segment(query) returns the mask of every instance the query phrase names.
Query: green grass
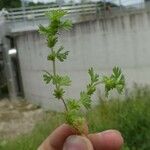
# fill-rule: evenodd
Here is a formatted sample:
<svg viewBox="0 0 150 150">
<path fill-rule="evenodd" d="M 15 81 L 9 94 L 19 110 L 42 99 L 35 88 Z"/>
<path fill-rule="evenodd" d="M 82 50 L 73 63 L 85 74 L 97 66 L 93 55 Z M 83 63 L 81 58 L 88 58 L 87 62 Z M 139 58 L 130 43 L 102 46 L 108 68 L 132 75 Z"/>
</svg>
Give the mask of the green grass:
<svg viewBox="0 0 150 150">
<path fill-rule="evenodd" d="M 108 129 L 115 129 L 120 130 L 125 140 L 125 145 L 127 146 L 124 146 L 123 150 L 150 150 L 150 94 L 150 89 L 147 87 L 140 88 L 136 86 L 132 92 L 128 94 L 128 96 L 123 100 L 122 101 L 118 99 L 107 101 L 102 101 L 100 102 L 101 104 L 97 106 L 89 112 L 86 114 L 89 125 L 90 132 L 97 132 L 102 131 Z M 3 142 L 2 140 L 0 148 L 2 150 L 36 150 L 39 145 L 52 131 L 54 129 L 59 125 L 63 123 L 64 121 L 62 114 L 54 113 L 47 113 L 47 114 L 44 120 L 36 126 L 32 133 L 25 135 L 19 137 L 13 140 L 6 141 L 6 144 L 4 140 Z"/>
</svg>

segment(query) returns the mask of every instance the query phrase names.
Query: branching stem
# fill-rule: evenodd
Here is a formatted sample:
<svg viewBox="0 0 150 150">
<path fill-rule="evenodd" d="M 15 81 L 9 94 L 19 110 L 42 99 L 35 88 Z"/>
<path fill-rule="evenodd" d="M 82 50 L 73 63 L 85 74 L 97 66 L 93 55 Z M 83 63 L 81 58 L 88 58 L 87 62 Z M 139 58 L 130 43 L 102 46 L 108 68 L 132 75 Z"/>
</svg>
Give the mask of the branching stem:
<svg viewBox="0 0 150 150">
<path fill-rule="evenodd" d="M 56 74 L 56 64 L 55 60 L 52 61 L 53 65 L 53 73 L 55 77 Z M 68 110 L 67 106 L 63 97 L 61 97 L 61 99 L 63 103 L 66 110 L 67 112 Z M 52 53 L 54 51 L 52 47 L 51 49 Z M 58 86 L 56 83 L 56 86 L 55 84 L 57 90 Z"/>
</svg>

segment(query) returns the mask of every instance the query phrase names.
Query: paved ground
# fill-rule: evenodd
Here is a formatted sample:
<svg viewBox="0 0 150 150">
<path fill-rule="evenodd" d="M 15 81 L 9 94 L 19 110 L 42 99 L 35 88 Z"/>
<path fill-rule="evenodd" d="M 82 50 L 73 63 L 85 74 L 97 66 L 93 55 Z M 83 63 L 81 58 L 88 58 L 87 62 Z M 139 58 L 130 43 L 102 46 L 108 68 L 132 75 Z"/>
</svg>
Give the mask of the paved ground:
<svg viewBox="0 0 150 150">
<path fill-rule="evenodd" d="M 7 99 L 3 99 L 1 100 L 0 101 L 0 138 L 4 139 L 7 138 L 13 138 L 21 134 L 26 133 L 31 131 L 37 122 L 41 120 L 43 118 L 44 114 L 42 109 L 21 99 L 17 100 L 15 100 L 12 102 Z"/>
</svg>

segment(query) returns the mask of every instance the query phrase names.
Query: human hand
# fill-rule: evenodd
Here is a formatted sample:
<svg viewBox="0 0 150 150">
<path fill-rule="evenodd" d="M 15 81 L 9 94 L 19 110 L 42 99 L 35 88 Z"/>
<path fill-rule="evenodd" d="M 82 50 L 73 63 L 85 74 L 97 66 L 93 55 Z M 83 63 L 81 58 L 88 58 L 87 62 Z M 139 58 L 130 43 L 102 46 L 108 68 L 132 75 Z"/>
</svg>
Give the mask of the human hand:
<svg viewBox="0 0 150 150">
<path fill-rule="evenodd" d="M 75 131 L 68 125 L 67 124 L 63 124 L 52 132 L 52 134 L 48 136 L 48 137 L 41 145 L 38 149 L 39 150 L 120 150 L 122 146 L 123 142 L 123 139 L 121 135 L 118 131 L 114 130 L 109 130 L 98 133 L 93 134 L 89 134 L 87 137 L 76 135 L 75 136 Z"/>
</svg>

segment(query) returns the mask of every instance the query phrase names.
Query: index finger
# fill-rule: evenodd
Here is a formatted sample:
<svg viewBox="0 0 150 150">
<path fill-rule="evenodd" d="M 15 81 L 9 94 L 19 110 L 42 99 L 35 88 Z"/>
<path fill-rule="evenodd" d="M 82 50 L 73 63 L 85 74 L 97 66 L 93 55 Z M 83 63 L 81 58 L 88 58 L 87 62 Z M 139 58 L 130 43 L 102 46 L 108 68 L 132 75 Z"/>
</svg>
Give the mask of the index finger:
<svg viewBox="0 0 150 150">
<path fill-rule="evenodd" d="M 90 134 L 88 137 L 92 143 L 94 147 L 94 150 L 120 150 L 123 144 L 123 139 L 119 131 L 115 130 L 106 130 L 108 131 L 104 131 L 99 133 L 94 134 Z"/>
<path fill-rule="evenodd" d="M 41 145 L 38 150 L 55 150 L 62 149 L 64 143 L 67 137 L 71 135 L 75 134 L 75 130 L 72 129 L 69 125 L 65 124 L 62 125 L 52 132 L 50 136 L 48 136 L 48 137 Z"/>
</svg>

